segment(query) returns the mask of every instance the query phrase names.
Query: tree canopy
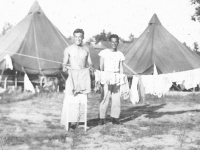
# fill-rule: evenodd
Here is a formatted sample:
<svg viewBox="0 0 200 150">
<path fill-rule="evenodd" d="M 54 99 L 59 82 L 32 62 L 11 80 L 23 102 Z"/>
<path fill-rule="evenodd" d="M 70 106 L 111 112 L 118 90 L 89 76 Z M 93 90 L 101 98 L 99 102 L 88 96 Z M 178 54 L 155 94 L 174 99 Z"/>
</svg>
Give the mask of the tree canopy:
<svg viewBox="0 0 200 150">
<path fill-rule="evenodd" d="M 109 31 L 110 32 L 107 32 L 104 30 L 98 34 L 94 36 L 93 37 L 93 38 L 96 42 L 97 43 L 100 41 L 109 41 L 109 38 L 113 33 Z M 129 40 L 125 40 L 118 35 L 121 42 L 125 43 L 129 42 L 133 42 L 134 40 L 134 35 L 131 33 L 129 36 Z M 90 41 L 92 39 L 91 37 Z"/>
<path fill-rule="evenodd" d="M 112 33 L 110 32 L 106 33 L 104 29 L 103 31 L 98 34 L 94 36 L 93 36 L 96 42 L 103 41 L 109 41 L 109 38 Z"/>
<path fill-rule="evenodd" d="M 0 32 L 0 36 L 2 36 L 6 34 L 6 33 L 10 31 L 10 30 L 13 26 L 9 23 L 5 23 L 4 27 L 3 28 L 1 34 Z"/>
<path fill-rule="evenodd" d="M 200 0 L 191 0 L 192 5 L 195 5 L 195 13 L 191 16 L 192 18 L 191 19 L 195 21 L 197 20 L 200 21 Z"/>
<path fill-rule="evenodd" d="M 199 47 L 197 42 L 194 42 L 194 49 L 192 50 L 197 51 L 198 51 Z"/>
</svg>

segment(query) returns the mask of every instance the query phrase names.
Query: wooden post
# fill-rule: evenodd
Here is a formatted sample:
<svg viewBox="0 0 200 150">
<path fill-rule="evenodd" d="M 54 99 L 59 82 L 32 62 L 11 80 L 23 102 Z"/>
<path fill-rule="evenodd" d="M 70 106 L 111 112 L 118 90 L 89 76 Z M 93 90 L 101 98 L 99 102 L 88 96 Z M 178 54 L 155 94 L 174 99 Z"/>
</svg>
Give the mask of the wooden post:
<svg viewBox="0 0 200 150">
<path fill-rule="evenodd" d="M 15 88 L 17 88 L 17 72 L 16 70 L 15 79 Z"/>
</svg>

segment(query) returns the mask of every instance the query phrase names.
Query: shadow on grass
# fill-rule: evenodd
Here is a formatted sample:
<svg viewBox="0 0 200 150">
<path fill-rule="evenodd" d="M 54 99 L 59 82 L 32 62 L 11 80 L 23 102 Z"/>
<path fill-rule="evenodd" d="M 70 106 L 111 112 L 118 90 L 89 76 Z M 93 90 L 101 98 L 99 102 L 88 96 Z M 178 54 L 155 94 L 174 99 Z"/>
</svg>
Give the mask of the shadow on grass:
<svg viewBox="0 0 200 150">
<path fill-rule="evenodd" d="M 120 119 L 122 122 L 126 122 L 137 118 L 141 116 L 142 115 L 146 114 L 145 117 L 148 118 L 159 118 L 165 115 L 173 115 L 187 113 L 196 112 L 200 112 L 200 109 L 191 110 L 173 111 L 159 112 L 155 112 L 159 109 L 165 106 L 167 104 L 158 104 L 160 105 L 153 106 L 149 105 L 141 106 L 130 108 L 126 110 L 122 111 Z"/>
<path fill-rule="evenodd" d="M 155 113 L 158 113 L 156 111 L 164 107 L 167 104 L 161 104 L 157 105 L 153 105 L 155 106 L 148 105 L 144 105 L 140 106 L 132 107 L 121 112 L 121 114 L 120 119 L 122 123 L 123 121 L 123 123 L 134 119 L 138 117 L 140 117 L 140 116 L 145 114 L 154 116 Z"/>
<path fill-rule="evenodd" d="M 168 103 L 177 103 L 177 104 L 181 103 L 198 104 L 200 103 L 199 99 L 200 95 L 190 94 L 191 95 L 183 96 L 166 96 L 159 98 L 157 96 L 151 95 L 146 95 L 147 101 L 147 102 L 151 104 L 133 107 L 127 109 L 127 104 L 124 108 L 121 113 L 121 117 L 120 118 L 122 122 L 126 122 L 134 119 L 142 115 L 146 114 L 145 117 L 148 118 L 159 118 L 165 115 L 173 115 L 186 113 L 193 112 L 200 112 L 200 109 L 190 110 L 171 111 L 161 112 L 155 112 L 158 110 L 161 108 L 162 108 Z"/>
<path fill-rule="evenodd" d="M 161 117 L 165 115 L 173 115 L 186 113 L 195 112 L 200 112 L 200 109 L 196 109 L 194 110 L 180 111 L 176 111 L 170 112 L 172 111 L 168 112 L 157 112 L 150 114 L 148 114 L 144 117 L 151 118 L 157 118 Z"/>
<path fill-rule="evenodd" d="M 194 104 L 200 104 L 200 99 L 199 101 L 200 95 L 200 94 L 196 94 L 192 93 L 191 94 L 185 95 L 169 95 L 163 96 L 160 98 L 156 96 L 148 94 L 149 95 L 146 95 L 148 103 L 153 104 L 169 103 L 170 102 L 175 103 L 179 103 L 188 102 Z"/>
<path fill-rule="evenodd" d="M 87 121 L 87 126 L 92 127 L 98 126 L 99 118 L 94 118 L 96 119 L 91 119 Z"/>
<path fill-rule="evenodd" d="M 133 107 L 123 110 L 122 111 L 120 117 L 120 121 L 123 123 L 133 120 L 143 115 L 145 115 L 146 118 L 159 118 L 165 115 L 172 115 L 195 112 L 200 112 L 200 109 L 190 110 L 184 111 L 177 111 L 159 112 L 155 112 L 158 110 L 164 107 L 167 104 L 160 104 L 152 106 L 150 105 L 146 105 Z M 88 126 L 98 126 L 99 119 L 97 118 L 93 119 L 88 120 Z M 106 118 L 107 122 L 111 122 L 111 118 L 112 119 L 108 114 Z"/>
<path fill-rule="evenodd" d="M 132 120 L 144 114 L 149 114 L 153 113 L 157 110 L 163 107 L 166 104 L 160 104 L 162 105 L 152 106 L 146 105 L 134 107 L 129 108 L 125 110 L 122 110 L 120 117 L 120 121 L 124 123 L 125 122 Z M 95 119 L 88 120 L 88 126 L 97 126 L 99 121 L 99 118 L 95 118 Z M 113 121 L 112 120 L 112 117 L 111 119 L 110 115 L 107 115 L 106 117 L 106 121 L 109 122 Z"/>
</svg>

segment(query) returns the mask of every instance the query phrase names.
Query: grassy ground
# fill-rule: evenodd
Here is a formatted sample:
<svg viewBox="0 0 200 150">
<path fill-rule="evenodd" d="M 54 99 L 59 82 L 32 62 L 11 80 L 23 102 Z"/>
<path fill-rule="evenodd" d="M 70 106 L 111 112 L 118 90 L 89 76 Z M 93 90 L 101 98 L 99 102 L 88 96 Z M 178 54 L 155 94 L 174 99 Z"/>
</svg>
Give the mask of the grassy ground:
<svg viewBox="0 0 200 150">
<path fill-rule="evenodd" d="M 0 105 L 0 150 L 64 150 L 69 149 L 91 150 L 95 149 L 100 150 L 104 149 L 123 150 L 200 150 L 200 95 L 195 94 L 191 94 L 187 96 L 167 96 L 160 98 L 147 94 L 145 102 L 133 106 L 130 101 L 122 101 L 122 110 L 120 119 L 123 123 L 123 125 L 112 125 L 109 114 L 111 109 L 108 110 L 108 123 L 102 126 L 98 126 L 98 108 L 101 95 L 93 93 L 89 95 L 88 108 L 88 124 L 89 128 L 86 133 L 81 125 L 76 130 L 70 129 L 68 133 L 65 131 L 63 126 L 60 125 L 60 118 L 64 94 L 62 93 L 51 93 L 36 94 L 13 92 L 1 94 Z"/>
</svg>

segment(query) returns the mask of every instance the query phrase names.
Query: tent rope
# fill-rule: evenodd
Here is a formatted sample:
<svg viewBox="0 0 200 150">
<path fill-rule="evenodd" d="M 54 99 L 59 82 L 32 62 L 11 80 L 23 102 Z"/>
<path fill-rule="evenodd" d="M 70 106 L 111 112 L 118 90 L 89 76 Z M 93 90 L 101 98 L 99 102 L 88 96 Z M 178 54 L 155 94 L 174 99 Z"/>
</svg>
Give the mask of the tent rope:
<svg viewBox="0 0 200 150">
<path fill-rule="evenodd" d="M 61 62 L 55 61 L 48 59 L 41 58 L 33 56 L 22 54 L 17 53 L 4 50 L 0 50 L 0 51 L 10 53 L 17 55 L 23 56 L 31 58 L 38 59 L 51 62 L 60 64 L 64 64 Z"/>
<path fill-rule="evenodd" d="M 138 75 L 137 72 L 136 72 L 126 64 L 124 63 L 123 63 L 125 67 L 135 75 Z"/>
</svg>

